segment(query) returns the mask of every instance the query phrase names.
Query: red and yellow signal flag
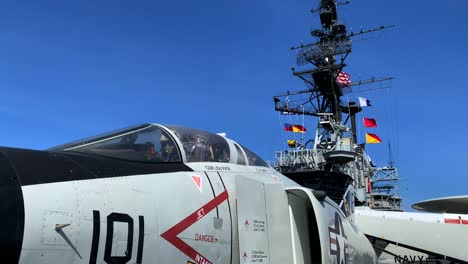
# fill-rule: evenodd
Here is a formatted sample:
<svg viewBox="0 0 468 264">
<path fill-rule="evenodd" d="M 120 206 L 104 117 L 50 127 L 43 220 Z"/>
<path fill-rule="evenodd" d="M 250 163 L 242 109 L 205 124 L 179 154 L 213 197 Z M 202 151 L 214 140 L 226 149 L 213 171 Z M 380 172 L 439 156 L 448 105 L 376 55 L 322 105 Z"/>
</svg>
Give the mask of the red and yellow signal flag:
<svg viewBox="0 0 468 264">
<path fill-rule="evenodd" d="M 293 125 L 292 127 L 292 131 L 295 132 L 304 133 L 306 132 L 306 128 L 301 125 Z"/>
<path fill-rule="evenodd" d="M 370 133 L 366 133 L 366 143 L 371 144 L 377 144 L 382 142 L 382 141 L 377 135 Z"/>
<path fill-rule="evenodd" d="M 301 125 L 298 125 L 285 123 L 284 125 L 285 131 L 295 132 L 304 133 L 306 132 L 306 128 Z"/>
<path fill-rule="evenodd" d="M 372 128 L 376 128 L 377 127 L 376 120 L 371 118 L 363 118 L 364 127 Z"/>
</svg>

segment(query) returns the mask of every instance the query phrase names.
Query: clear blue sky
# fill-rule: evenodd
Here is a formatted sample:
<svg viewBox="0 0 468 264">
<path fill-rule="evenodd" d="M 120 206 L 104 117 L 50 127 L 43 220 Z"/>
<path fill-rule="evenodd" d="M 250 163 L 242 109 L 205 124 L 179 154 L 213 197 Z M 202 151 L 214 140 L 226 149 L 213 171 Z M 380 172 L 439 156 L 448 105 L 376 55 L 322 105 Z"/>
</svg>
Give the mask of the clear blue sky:
<svg viewBox="0 0 468 264">
<path fill-rule="evenodd" d="M 211 0 L 193 1 L 32 1 L 1 1 L 0 6 L 0 113 L 3 125 L 0 134 L 0 145 L 41 149 L 114 129 L 145 122 L 178 124 L 217 132 L 221 132 L 249 147 L 267 160 L 273 159 L 274 150 L 285 148 L 284 137 L 271 97 L 288 89 L 292 90 L 305 87 L 291 75 L 290 68 L 295 62 L 289 47 L 299 43 L 312 41 L 308 31 L 319 24 L 318 17 L 308 13 L 319 1 L 294 0 L 218 1 Z M 406 206 L 423 199 L 468 193 L 467 116 L 464 112 L 468 94 L 468 38 L 466 33 L 468 25 L 468 2 L 464 0 L 440 1 L 388 1 L 357 0 L 340 9 L 341 20 L 354 30 L 392 24 L 397 27 L 356 40 L 346 68 L 353 80 L 375 76 L 394 76 L 390 90 L 373 91 L 349 96 L 363 95 L 374 103 L 374 107 L 366 109 L 365 116 L 377 118 L 379 127 L 374 131 L 386 142 L 391 141 L 394 147 L 396 162 L 408 191 L 402 191 Z M 378 165 L 385 165 L 387 158 L 387 145 L 369 145 L 368 150 Z"/>
</svg>

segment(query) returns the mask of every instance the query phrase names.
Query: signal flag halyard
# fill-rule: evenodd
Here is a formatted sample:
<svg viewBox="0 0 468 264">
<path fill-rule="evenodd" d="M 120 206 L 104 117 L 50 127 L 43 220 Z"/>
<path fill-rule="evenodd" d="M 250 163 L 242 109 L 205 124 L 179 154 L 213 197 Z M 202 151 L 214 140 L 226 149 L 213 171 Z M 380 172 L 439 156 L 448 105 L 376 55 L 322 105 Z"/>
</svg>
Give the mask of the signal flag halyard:
<svg viewBox="0 0 468 264">
<path fill-rule="evenodd" d="M 377 127 L 376 120 L 371 118 L 363 118 L 364 127 L 372 128 L 376 128 Z"/>
<path fill-rule="evenodd" d="M 371 144 L 378 144 L 382 142 L 382 140 L 375 134 L 370 133 L 366 133 L 366 143 Z"/>
<path fill-rule="evenodd" d="M 344 86 L 349 86 L 351 83 L 350 79 L 350 75 L 345 72 L 341 70 L 340 69 L 336 78 L 336 82 Z"/>
</svg>

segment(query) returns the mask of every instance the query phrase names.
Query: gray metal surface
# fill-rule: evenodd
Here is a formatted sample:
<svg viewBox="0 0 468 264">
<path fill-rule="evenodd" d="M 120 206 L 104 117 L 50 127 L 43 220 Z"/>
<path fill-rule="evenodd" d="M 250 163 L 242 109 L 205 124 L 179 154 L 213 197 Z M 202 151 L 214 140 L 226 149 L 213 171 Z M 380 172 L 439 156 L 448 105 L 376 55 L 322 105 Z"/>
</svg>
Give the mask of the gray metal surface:
<svg viewBox="0 0 468 264">
<path fill-rule="evenodd" d="M 269 245 L 269 223 L 267 222 L 267 218 L 264 183 L 247 178 L 239 177 L 237 179 L 237 205 L 238 215 L 237 217 L 238 223 L 240 258 L 245 263 L 255 263 L 261 261 L 262 263 L 269 264 L 271 259 Z"/>
<path fill-rule="evenodd" d="M 447 197 L 428 200 L 423 201 L 413 204 L 412 207 L 413 209 L 429 212 L 439 213 L 468 214 L 468 196 L 450 196 L 452 197 Z"/>
</svg>

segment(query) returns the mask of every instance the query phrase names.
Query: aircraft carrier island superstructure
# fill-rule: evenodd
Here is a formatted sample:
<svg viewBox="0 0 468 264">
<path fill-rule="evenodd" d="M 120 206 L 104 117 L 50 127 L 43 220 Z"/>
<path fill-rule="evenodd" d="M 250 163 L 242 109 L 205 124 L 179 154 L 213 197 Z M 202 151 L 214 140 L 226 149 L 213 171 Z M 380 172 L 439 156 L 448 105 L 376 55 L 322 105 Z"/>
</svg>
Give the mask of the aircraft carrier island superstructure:
<svg viewBox="0 0 468 264">
<path fill-rule="evenodd" d="M 310 12 L 319 14 L 321 28 L 309 32 L 317 40 L 309 44 L 302 44 L 290 49 L 296 53 L 296 66 L 292 68 L 293 74 L 305 83 L 306 89 L 287 92 L 274 97 L 275 110 L 284 116 L 302 116 L 315 117 L 317 122 L 314 139 L 288 140 L 289 150 L 276 152 L 274 166 L 279 171 L 304 186 L 314 189 L 326 191 L 327 195 L 341 205 L 344 210 L 352 210 L 353 205 L 366 205 L 374 209 L 389 210 L 400 210 L 401 199 L 396 193 L 396 183 L 398 179 L 398 172 L 392 162 L 386 167 L 376 168 L 366 152 L 366 144 L 359 141 L 356 126 L 357 115 L 367 106 L 367 101 L 364 97 L 354 101 L 342 100 L 343 96 L 351 93 L 352 87 L 377 82 L 385 82 L 393 78 L 385 77 L 351 82 L 349 75 L 343 70 L 346 66 L 345 60 L 352 51 L 352 38 L 364 34 L 388 28 L 383 26 L 357 32 L 349 32 L 345 24 L 339 21 L 337 9 L 340 5 L 348 4 L 349 1 L 341 3 L 331 0 L 321 0 L 318 7 Z M 284 123 L 285 131 L 298 132 L 305 132 L 307 128 L 302 125 Z"/>
</svg>

